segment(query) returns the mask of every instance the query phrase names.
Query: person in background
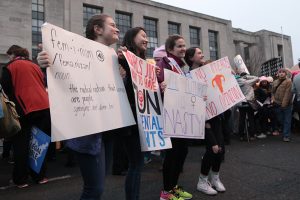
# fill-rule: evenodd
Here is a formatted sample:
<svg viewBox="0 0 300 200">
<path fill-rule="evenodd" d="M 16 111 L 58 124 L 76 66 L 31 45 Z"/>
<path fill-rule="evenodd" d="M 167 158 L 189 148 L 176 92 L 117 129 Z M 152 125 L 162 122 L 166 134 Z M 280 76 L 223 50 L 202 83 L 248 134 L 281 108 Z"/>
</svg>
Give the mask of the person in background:
<svg viewBox="0 0 300 200">
<path fill-rule="evenodd" d="M 160 47 L 156 48 L 153 52 L 153 57 L 156 63 L 157 63 L 159 62 L 161 58 L 166 57 L 167 55 L 165 48 L 165 45 L 161 45 Z"/>
<path fill-rule="evenodd" d="M 255 90 L 255 99 L 259 104 L 260 105 L 257 111 L 258 111 L 256 115 L 257 120 L 259 129 L 260 130 L 260 134 L 256 136 L 257 138 L 262 139 L 267 137 L 268 127 L 269 123 L 268 120 L 270 119 L 272 124 L 276 123 L 275 120 L 273 112 L 272 114 L 273 109 L 271 107 L 271 87 L 270 82 L 269 82 L 267 77 L 263 76 L 259 77 L 260 81 L 257 88 Z M 272 129 L 276 128 L 273 124 Z"/>
<path fill-rule="evenodd" d="M 31 135 L 31 130 L 33 126 L 37 127 L 49 136 L 51 136 L 51 123 L 48 96 L 44 81 L 44 76 L 38 65 L 29 60 L 29 52 L 25 49 L 16 45 L 13 45 L 8 49 L 7 54 L 10 60 L 10 62 L 3 68 L 1 84 L 10 98 L 16 105 L 16 109 L 20 116 L 20 122 L 22 130 L 12 138 L 14 153 L 14 157 L 15 163 L 13 171 L 13 182 L 20 188 L 28 187 L 28 169 L 34 181 L 40 184 L 48 183 L 46 176 L 46 158 L 43 163 L 40 171 L 38 174 L 31 170 L 28 165 L 29 151 L 29 143 Z"/>
<path fill-rule="evenodd" d="M 238 76 L 236 76 L 237 80 L 238 83 L 241 89 L 241 90 L 246 98 L 239 106 L 238 104 L 239 116 L 239 133 L 240 139 L 241 141 L 245 140 L 245 128 L 249 128 L 248 130 L 250 138 L 251 141 L 255 140 L 255 132 L 254 125 L 255 127 L 254 118 L 254 110 L 250 103 L 251 102 L 255 100 L 254 90 L 253 86 L 258 82 L 259 78 L 255 76 L 248 75 L 247 73 L 243 72 Z M 248 117 L 249 127 L 246 122 L 245 123 L 246 115 Z"/>
<path fill-rule="evenodd" d="M 204 193 L 208 195 L 215 195 L 219 192 L 225 192 L 226 190 L 223 184 L 220 180 L 219 174 L 222 161 L 224 159 L 225 151 L 224 138 L 222 130 L 223 114 L 219 114 L 221 115 L 216 116 L 211 119 L 206 121 L 205 126 L 205 137 L 206 151 L 202 159 L 200 176 L 197 185 L 197 190 Z M 204 57 L 200 48 L 193 47 L 186 50 L 185 60 L 192 70 L 201 67 L 204 63 L 208 64 L 210 62 L 204 62 Z"/>
<path fill-rule="evenodd" d="M 291 79 L 287 77 L 288 75 L 288 71 L 284 68 L 282 68 L 278 70 L 278 79 L 274 81 L 272 89 L 272 101 L 274 105 L 277 118 L 279 123 L 282 127 L 283 135 L 283 141 L 285 142 L 289 142 L 290 140 L 291 123 L 292 115 L 292 83 Z M 278 135 L 278 126 L 277 128 L 274 135 Z"/>
<path fill-rule="evenodd" d="M 294 105 L 294 110 L 298 113 L 299 119 L 299 126 L 297 127 L 300 127 L 300 69 L 299 71 L 293 72 L 292 77 L 293 77 L 292 92 L 295 96 Z"/>
</svg>

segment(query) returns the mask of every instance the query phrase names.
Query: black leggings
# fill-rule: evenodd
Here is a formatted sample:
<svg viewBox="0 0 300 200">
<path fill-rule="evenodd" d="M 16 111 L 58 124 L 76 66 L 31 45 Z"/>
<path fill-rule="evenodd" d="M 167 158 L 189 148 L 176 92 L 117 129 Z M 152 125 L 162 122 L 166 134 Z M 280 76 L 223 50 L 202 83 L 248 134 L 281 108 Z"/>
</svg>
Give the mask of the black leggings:
<svg viewBox="0 0 300 200">
<path fill-rule="evenodd" d="M 33 112 L 20 119 L 22 130 L 12 138 L 14 153 L 14 158 L 15 162 L 13 170 L 13 180 L 15 184 L 19 185 L 27 183 L 28 179 L 28 171 L 32 177 L 34 181 L 38 182 L 44 178 L 46 174 L 46 159 L 43 163 L 39 174 L 36 173 L 28 167 L 29 142 L 31 134 L 31 129 L 34 125 L 50 136 L 51 132 L 51 125 L 50 114 L 49 109 Z"/>
<path fill-rule="evenodd" d="M 209 173 L 209 172 L 211 168 L 213 172 L 219 172 L 220 170 L 221 163 L 224 157 L 225 150 L 224 148 L 226 147 L 222 146 L 221 145 L 222 150 L 216 154 L 212 151 L 212 147 L 210 146 L 211 147 L 206 147 L 206 151 L 202 159 L 201 170 L 201 174 L 205 175 L 206 177 Z"/>
<path fill-rule="evenodd" d="M 171 139 L 172 143 L 172 149 L 168 149 L 166 150 L 166 154 L 163 165 L 163 179 L 164 189 L 165 191 L 169 191 L 173 189 L 177 184 L 179 176 L 180 173 L 183 168 L 184 163 L 188 152 L 188 148 L 187 141 L 184 139 L 173 138 Z"/>
</svg>

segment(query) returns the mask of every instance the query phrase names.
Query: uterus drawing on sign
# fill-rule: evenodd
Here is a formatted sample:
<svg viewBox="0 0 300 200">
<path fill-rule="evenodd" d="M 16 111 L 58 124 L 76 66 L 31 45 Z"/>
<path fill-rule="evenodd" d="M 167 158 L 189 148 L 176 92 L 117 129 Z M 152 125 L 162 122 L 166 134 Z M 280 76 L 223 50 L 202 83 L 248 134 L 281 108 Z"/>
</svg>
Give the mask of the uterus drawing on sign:
<svg viewBox="0 0 300 200">
<path fill-rule="evenodd" d="M 219 88 L 220 93 L 223 93 L 224 92 L 223 83 L 224 81 L 225 83 L 225 79 L 224 75 L 220 74 L 217 74 L 212 80 L 212 84 L 213 88 L 215 88 L 217 85 L 218 90 Z M 216 84 L 216 86 L 214 85 Z"/>
</svg>

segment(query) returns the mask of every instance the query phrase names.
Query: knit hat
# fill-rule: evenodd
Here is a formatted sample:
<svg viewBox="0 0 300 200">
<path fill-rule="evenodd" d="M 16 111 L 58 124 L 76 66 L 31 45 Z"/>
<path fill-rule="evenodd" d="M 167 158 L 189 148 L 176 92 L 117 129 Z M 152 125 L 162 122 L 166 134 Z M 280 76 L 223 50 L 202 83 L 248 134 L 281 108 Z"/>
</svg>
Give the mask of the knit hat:
<svg viewBox="0 0 300 200">
<path fill-rule="evenodd" d="M 165 49 L 165 45 L 163 45 L 159 47 L 154 50 L 153 54 L 153 58 L 161 58 L 167 56 L 166 50 Z"/>
<path fill-rule="evenodd" d="M 259 78 L 260 82 L 264 81 L 268 81 L 269 82 L 267 78 L 268 77 L 262 76 Z"/>
<path fill-rule="evenodd" d="M 300 70 L 294 70 L 296 71 L 292 71 L 292 75 L 293 77 L 298 74 L 300 73 Z"/>
</svg>

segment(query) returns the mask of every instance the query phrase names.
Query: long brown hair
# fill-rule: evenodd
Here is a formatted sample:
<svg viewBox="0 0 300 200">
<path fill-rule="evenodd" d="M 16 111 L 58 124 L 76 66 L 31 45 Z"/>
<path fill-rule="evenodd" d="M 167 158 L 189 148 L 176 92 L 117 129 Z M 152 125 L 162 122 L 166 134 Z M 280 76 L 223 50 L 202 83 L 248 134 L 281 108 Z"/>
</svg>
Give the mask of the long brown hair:
<svg viewBox="0 0 300 200">
<path fill-rule="evenodd" d="M 100 27 L 100 28 L 104 28 L 104 24 L 107 18 L 112 18 L 108 15 L 104 14 L 98 14 L 100 15 L 95 15 L 89 19 L 87 24 L 85 34 L 86 34 L 86 38 L 93 40 L 94 40 L 98 37 L 95 35 L 94 26 L 96 25 Z"/>
<path fill-rule="evenodd" d="M 168 51 L 173 50 L 176 44 L 176 41 L 179 39 L 184 39 L 181 35 L 173 34 L 175 35 L 170 35 L 167 39 L 165 43 L 165 46 L 166 52 L 170 52 Z"/>
</svg>

